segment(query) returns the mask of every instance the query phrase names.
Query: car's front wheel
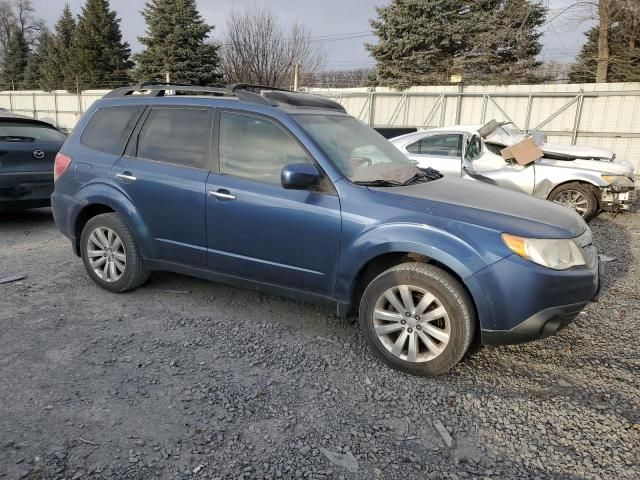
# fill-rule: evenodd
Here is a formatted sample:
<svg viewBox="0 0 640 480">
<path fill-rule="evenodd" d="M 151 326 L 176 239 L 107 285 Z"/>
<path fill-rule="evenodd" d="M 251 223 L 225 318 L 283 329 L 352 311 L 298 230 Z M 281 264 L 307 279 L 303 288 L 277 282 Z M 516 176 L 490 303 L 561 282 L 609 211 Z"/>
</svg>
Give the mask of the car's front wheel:
<svg viewBox="0 0 640 480">
<path fill-rule="evenodd" d="M 421 263 L 405 263 L 389 269 L 378 276 L 368 285 L 361 299 L 359 321 L 363 334 L 375 354 L 383 361 L 394 368 L 413 374 L 429 376 L 443 373 L 450 369 L 462 359 L 473 339 L 475 327 L 474 309 L 465 288 L 449 273 L 435 266 Z"/>
<path fill-rule="evenodd" d="M 139 251 L 132 231 L 117 213 L 108 213 L 95 216 L 89 220 L 82 231 L 81 240 L 81 255 L 86 269 L 90 276 L 100 287 L 113 292 L 123 292 L 140 286 L 147 280 L 149 275 Z"/>
<path fill-rule="evenodd" d="M 598 213 L 598 200 L 592 189 L 589 186 L 576 182 L 561 185 L 552 191 L 548 199 L 556 203 L 572 209 L 584 218 L 585 222 L 591 219 Z"/>
</svg>

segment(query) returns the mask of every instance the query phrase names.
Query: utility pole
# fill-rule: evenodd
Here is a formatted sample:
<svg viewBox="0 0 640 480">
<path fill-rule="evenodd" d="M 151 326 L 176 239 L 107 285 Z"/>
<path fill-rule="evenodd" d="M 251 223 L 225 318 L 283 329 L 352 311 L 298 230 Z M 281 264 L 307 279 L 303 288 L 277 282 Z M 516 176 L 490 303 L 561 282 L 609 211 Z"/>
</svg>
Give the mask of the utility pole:
<svg viewBox="0 0 640 480">
<path fill-rule="evenodd" d="M 596 78 L 596 83 L 606 83 L 609 63 L 609 44 L 608 37 L 611 18 L 611 0 L 599 0 L 598 12 L 599 12 L 598 52 Z"/>
<path fill-rule="evenodd" d="M 299 81 L 299 76 L 300 64 L 295 62 L 294 67 L 294 75 L 293 86 L 293 90 L 297 92 L 298 91 Z"/>
</svg>

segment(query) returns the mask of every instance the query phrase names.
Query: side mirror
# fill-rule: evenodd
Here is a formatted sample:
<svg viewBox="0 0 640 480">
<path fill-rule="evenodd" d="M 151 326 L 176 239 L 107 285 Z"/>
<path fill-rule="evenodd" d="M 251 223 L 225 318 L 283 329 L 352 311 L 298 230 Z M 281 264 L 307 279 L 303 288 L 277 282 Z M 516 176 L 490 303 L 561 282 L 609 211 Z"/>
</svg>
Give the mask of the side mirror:
<svg viewBox="0 0 640 480">
<path fill-rule="evenodd" d="M 302 190 L 317 185 L 320 180 L 320 173 L 314 165 L 306 163 L 288 164 L 282 169 L 281 176 L 281 182 L 283 187 L 287 189 L 295 189 Z"/>
</svg>

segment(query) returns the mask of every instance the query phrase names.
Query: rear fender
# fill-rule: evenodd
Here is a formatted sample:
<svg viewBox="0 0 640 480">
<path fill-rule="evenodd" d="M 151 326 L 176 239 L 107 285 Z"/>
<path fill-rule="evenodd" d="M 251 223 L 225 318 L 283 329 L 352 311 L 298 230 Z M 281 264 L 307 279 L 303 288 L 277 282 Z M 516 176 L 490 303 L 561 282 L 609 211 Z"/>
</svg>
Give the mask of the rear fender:
<svg viewBox="0 0 640 480">
<path fill-rule="evenodd" d="M 151 240 L 150 242 L 151 235 L 148 228 L 130 199 L 120 190 L 106 183 L 91 183 L 86 185 L 80 190 L 76 196 L 76 203 L 74 211 L 72 214 L 74 226 L 83 210 L 97 204 L 105 205 L 109 207 L 119 214 L 131 229 L 136 241 L 141 254 L 145 258 L 155 258 L 155 253 Z"/>
</svg>

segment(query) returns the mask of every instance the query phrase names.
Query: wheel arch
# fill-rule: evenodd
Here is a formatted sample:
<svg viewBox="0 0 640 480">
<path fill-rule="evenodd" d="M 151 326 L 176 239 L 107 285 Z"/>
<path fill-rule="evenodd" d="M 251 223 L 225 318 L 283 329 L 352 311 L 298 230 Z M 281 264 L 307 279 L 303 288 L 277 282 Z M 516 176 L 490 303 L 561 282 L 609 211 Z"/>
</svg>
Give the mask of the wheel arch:
<svg viewBox="0 0 640 480">
<path fill-rule="evenodd" d="M 459 273 L 449 265 L 424 254 L 408 251 L 395 251 L 380 254 L 368 260 L 360 269 L 354 279 L 351 291 L 349 314 L 353 315 L 357 314 L 361 298 L 366 288 L 370 283 L 374 279 L 385 271 L 400 264 L 413 262 L 429 264 L 438 267 L 452 276 L 462 287 L 466 292 L 471 302 L 473 312 L 475 327 L 475 332 L 473 342 L 479 342 L 480 337 L 481 327 L 478 308 L 476 300 L 465 280 Z"/>
<path fill-rule="evenodd" d="M 153 254 L 151 243 L 148 239 L 150 234 L 146 226 L 132 202 L 118 190 L 106 185 L 96 185 L 83 192 L 83 200 L 72 221 L 74 240 L 73 245 L 76 255 L 80 256 L 80 238 L 85 225 L 92 218 L 103 213 L 118 213 L 131 229 L 143 257 L 147 257 Z"/>
<path fill-rule="evenodd" d="M 545 166 L 541 174 L 542 179 L 538 182 L 538 171 L 541 167 L 536 164 L 536 186 L 535 184 L 533 195 L 548 200 L 552 192 L 559 187 L 572 183 L 578 183 L 589 187 L 599 200 L 601 193 L 601 189 L 607 187 L 608 183 L 601 177 L 599 172 L 583 170 L 585 171 L 579 171 L 557 167 L 551 167 Z"/>
</svg>

